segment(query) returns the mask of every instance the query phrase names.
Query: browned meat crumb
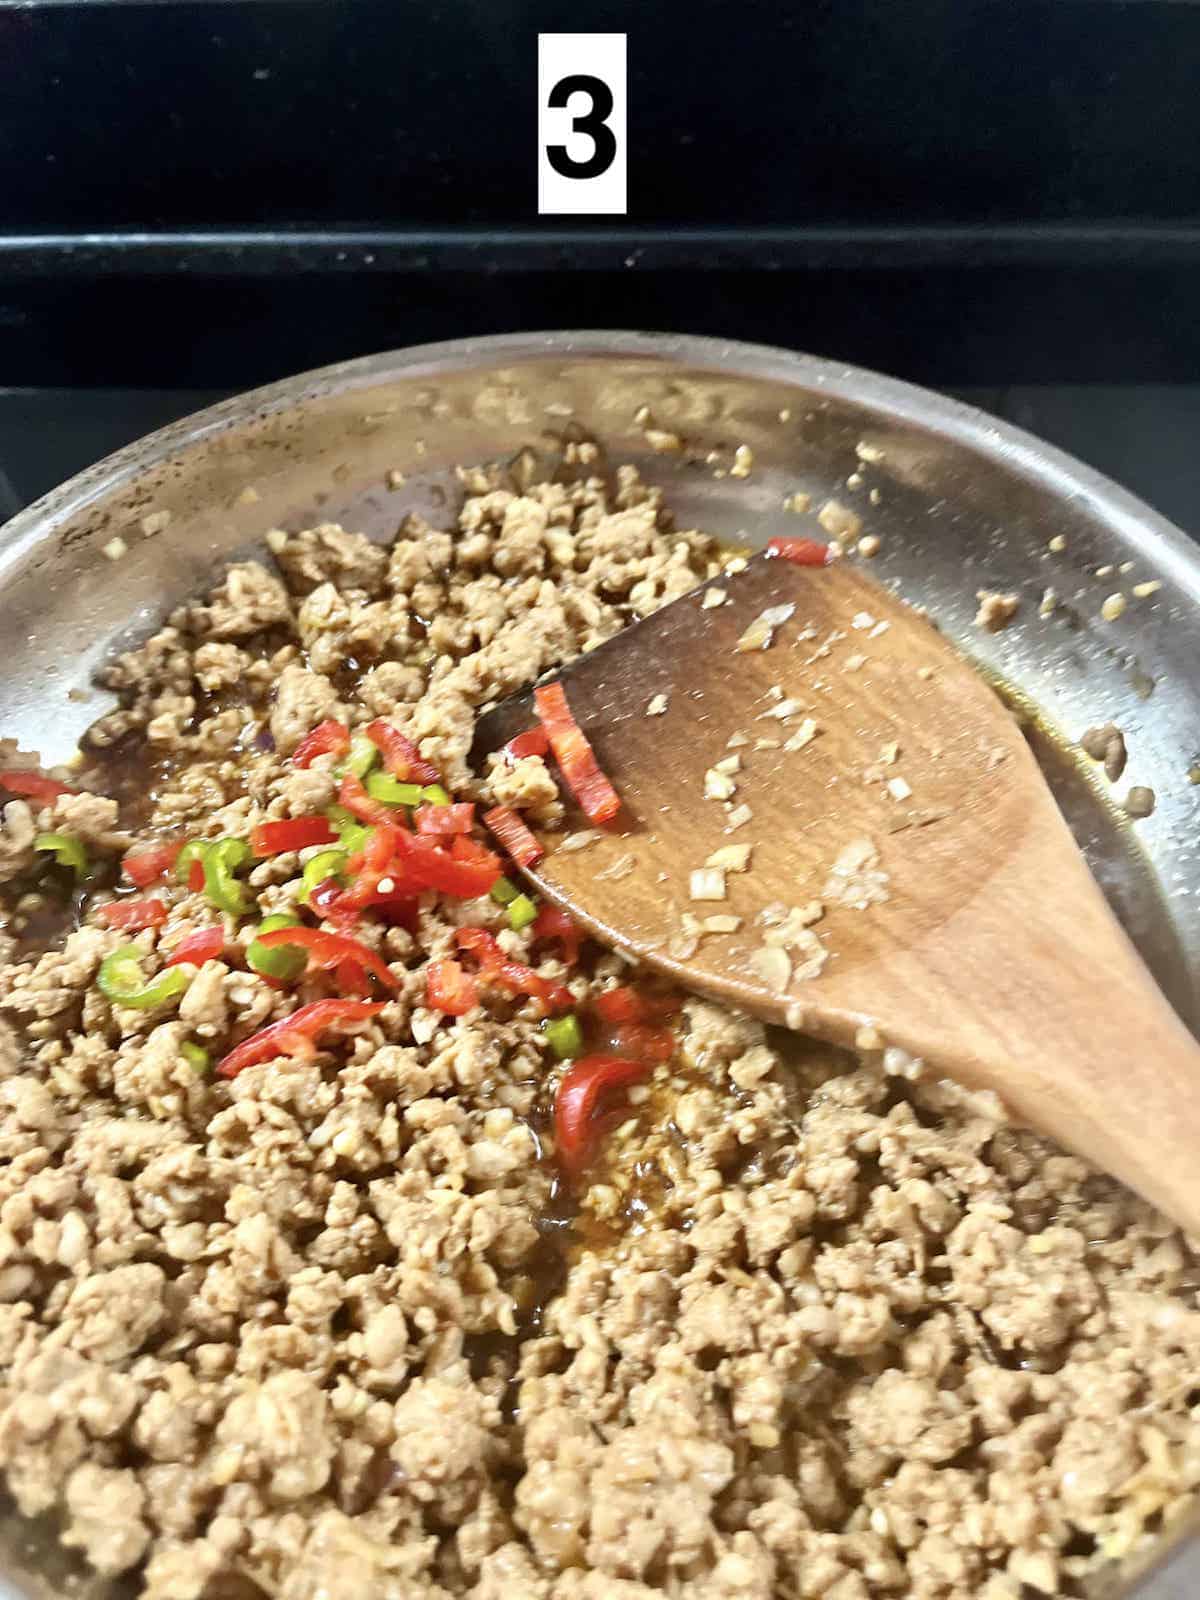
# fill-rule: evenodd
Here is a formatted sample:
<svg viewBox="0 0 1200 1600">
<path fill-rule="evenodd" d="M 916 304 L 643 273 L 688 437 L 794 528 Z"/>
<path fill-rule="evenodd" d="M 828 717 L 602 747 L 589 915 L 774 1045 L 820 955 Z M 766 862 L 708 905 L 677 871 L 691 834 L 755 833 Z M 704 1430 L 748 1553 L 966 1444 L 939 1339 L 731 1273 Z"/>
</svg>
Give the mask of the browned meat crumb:
<svg viewBox="0 0 1200 1600">
<path fill-rule="evenodd" d="M 297 1600 L 1018 1600 L 1024 1583 L 1068 1596 L 1094 1563 L 1134 1548 L 1200 1484 L 1200 1423 L 1190 1402 L 1200 1350 L 1196 1263 L 1178 1233 L 1131 1195 L 1042 1140 L 1002 1124 L 995 1100 L 947 1087 L 864 1027 L 865 1061 L 793 1041 L 700 999 L 686 1002 L 681 1055 L 658 1071 L 582 1194 L 575 1224 L 554 1192 L 543 1113 L 556 1068 L 533 1012 L 495 995 L 467 1019 L 442 1023 L 424 1007 L 424 961 L 447 948 L 455 921 L 499 911 L 431 903 L 418 929 L 373 932 L 401 987 L 377 1025 L 314 1058 L 252 1067 L 231 1084 L 194 1070 L 179 1045 L 201 1038 L 214 1054 L 279 1012 L 282 996 L 230 962 L 210 962 L 182 1001 L 148 1013 L 110 1007 L 93 986 L 99 960 L 123 939 L 90 921 L 41 955 L 18 953 L 0 973 L 0 1468 L 25 1514 L 59 1511 L 68 1543 L 144 1600 L 198 1600 L 243 1590 Z M 317 811 L 334 797 L 328 757 L 298 772 L 285 755 L 321 716 L 391 717 L 461 789 L 560 821 L 558 790 L 538 757 L 475 779 L 466 765 L 477 709 L 690 588 L 711 569 L 712 541 L 672 530 L 659 494 L 629 470 L 571 485 L 486 469 L 463 474 L 466 500 L 450 532 L 409 518 L 390 551 L 332 525 L 271 538 L 280 574 L 243 562 L 105 673 L 122 702 L 95 742 L 127 741 L 145 830 L 244 835 L 262 818 Z M 66 807 L 5 806 L 0 879 L 23 894 L 36 828 L 68 820 L 104 851 L 125 841 L 113 808 L 91 796 Z M 809 971 L 823 960 L 817 901 L 776 906 L 762 926 L 764 960 Z M 853 906 L 887 893 L 873 844 L 854 840 L 833 865 L 825 895 Z M 295 856 L 260 863 L 252 881 L 272 910 L 295 903 L 301 869 Z M 213 917 L 201 900 L 172 887 L 164 947 Z M 625 979 L 622 962 L 603 953 L 571 981 L 579 993 Z M 737 872 L 750 847 L 730 846 L 715 865 Z M 504 933 L 514 956 L 530 957 L 529 934 Z"/>
<path fill-rule="evenodd" d="M 1127 761 L 1127 752 L 1123 734 L 1113 723 L 1102 726 L 1087 730 L 1080 741 L 1081 746 L 1092 759 L 1103 762 L 1106 775 L 1110 781 L 1116 781 L 1123 775 Z"/>
<path fill-rule="evenodd" d="M 1152 815 L 1156 805 L 1156 796 L 1153 789 L 1145 786 L 1134 786 L 1129 791 L 1124 803 L 1124 808 L 1128 815 L 1136 819 L 1142 819 Z"/>
<path fill-rule="evenodd" d="M 1017 613 L 1020 603 L 1019 595 L 1011 594 L 1003 594 L 997 591 L 981 590 L 977 592 L 978 609 L 973 620 L 975 625 L 990 632 L 998 632 L 1004 629 Z"/>
<path fill-rule="evenodd" d="M 823 504 L 817 514 L 817 519 L 823 529 L 834 538 L 844 542 L 856 540 L 862 529 L 862 519 L 857 513 L 837 500 L 831 499 Z"/>
</svg>

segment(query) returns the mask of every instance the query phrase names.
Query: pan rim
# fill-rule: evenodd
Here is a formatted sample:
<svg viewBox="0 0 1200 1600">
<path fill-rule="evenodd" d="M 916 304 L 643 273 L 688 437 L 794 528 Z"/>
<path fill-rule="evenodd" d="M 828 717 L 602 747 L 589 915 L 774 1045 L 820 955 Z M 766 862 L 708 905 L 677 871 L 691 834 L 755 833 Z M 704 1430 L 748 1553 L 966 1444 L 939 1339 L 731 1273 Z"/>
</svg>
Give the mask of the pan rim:
<svg viewBox="0 0 1200 1600">
<path fill-rule="evenodd" d="M 65 480 L 0 526 L 0 585 L 38 543 L 93 504 L 183 450 L 215 438 L 256 415 L 272 415 L 337 392 L 373 387 L 382 381 L 572 357 L 586 360 L 643 359 L 776 381 L 884 412 L 891 418 L 954 440 L 1081 508 L 1133 545 L 1200 608 L 1200 549 L 1182 528 L 1099 470 L 985 410 L 869 368 L 786 348 L 703 335 L 622 330 L 584 329 L 489 335 L 391 349 L 307 370 L 234 395 L 146 434 Z"/>
</svg>

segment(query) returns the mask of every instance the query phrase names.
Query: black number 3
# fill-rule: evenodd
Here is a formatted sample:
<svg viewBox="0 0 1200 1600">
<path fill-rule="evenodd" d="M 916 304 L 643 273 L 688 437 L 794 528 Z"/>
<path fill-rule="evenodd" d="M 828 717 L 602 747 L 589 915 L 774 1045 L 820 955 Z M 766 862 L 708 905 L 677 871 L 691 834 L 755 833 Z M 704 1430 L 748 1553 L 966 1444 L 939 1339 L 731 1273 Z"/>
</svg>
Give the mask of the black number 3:
<svg viewBox="0 0 1200 1600">
<path fill-rule="evenodd" d="M 565 145 L 550 145 L 547 149 L 547 157 L 552 168 L 561 176 L 574 179 L 591 179 L 602 175 L 612 164 L 617 152 L 616 139 L 606 120 L 614 109 L 613 96 L 607 84 L 599 78 L 584 74 L 571 74 L 560 79 L 551 90 L 547 105 L 552 109 L 565 109 L 571 93 L 580 92 L 588 95 L 591 103 L 587 113 L 574 115 L 571 131 L 587 135 L 592 141 L 593 151 L 585 160 L 576 160 L 569 155 Z"/>
</svg>

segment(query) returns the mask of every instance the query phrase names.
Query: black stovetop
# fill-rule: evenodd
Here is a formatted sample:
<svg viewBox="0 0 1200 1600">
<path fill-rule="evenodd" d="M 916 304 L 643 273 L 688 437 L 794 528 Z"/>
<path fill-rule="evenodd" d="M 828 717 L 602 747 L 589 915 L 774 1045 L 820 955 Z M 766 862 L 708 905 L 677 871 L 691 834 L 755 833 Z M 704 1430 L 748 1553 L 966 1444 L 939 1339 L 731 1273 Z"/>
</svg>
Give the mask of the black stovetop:
<svg viewBox="0 0 1200 1600">
<path fill-rule="evenodd" d="M 144 0 L 0 0 L 0 57 L 10 66 L 0 113 L 0 518 L 111 448 L 218 396 L 369 351 L 496 332 L 598 327 L 702 333 L 808 350 L 974 399 L 1108 471 L 1190 530 L 1200 530 L 1200 477 L 1193 440 L 1200 403 L 1200 103 L 1200 6 L 1149 0 L 842 1 L 780 8 L 776 0 L 578 1 L 525 0 L 515 8 L 461 0 L 398 6 L 394 0 Z M 628 32 L 629 216 L 548 218 L 536 215 L 535 84 L 539 29 Z"/>
</svg>

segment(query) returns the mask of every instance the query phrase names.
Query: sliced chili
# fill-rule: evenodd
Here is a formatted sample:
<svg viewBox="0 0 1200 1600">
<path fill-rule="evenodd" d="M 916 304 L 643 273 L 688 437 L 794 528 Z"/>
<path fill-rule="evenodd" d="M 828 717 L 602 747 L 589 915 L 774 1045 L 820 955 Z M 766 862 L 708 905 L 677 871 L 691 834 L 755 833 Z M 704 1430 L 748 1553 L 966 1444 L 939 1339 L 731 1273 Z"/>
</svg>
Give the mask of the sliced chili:
<svg viewBox="0 0 1200 1600">
<path fill-rule="evenodd" d="M 83 842 L 77 836 L 58 831 L 37 834 L 34 841 L 34 851 L 53 854 L 60 865 L 71 868 L 77 879 L 82 880 L 88 873 L 88 856 Z"/>
<path fill-rule="evenodd" d="M 256 857 L 265 857 L 315 846 L 335 843 L 338 837 L 325 816 L 310 816 L 259 823 L 252 831 L 250 837 L 251 849 Z"/>
<path fill-rule="evenodd" d="M 352 773 L 347 773 L 342 779 L 339 790 L 339 801 L 344 808 L 365 823 L 372 824 L 394 825 L 397 821 L 397 813 L 394 807 L 371 797 L 360 779 Z"/>
<path fill-rule="evenodd" d="M 245 885 L 237 880 L 236 872 L 251 860 L 251 851 L 245 841 L 234 837 L 223 837 L 207 844 L 202 857 L 203 889 L 211 903 L 219 909 L 235 916 L 242 916 L 249 908 L 249 894 Z"/>
<path fill-rule="evenodd" d="M 426 840 L 402 832 L 399 853 L 403 871 L 417 884 L 457 898 L 474 898 L 488 893 L 500 875 L 500 860 L 476 842 L 462 835 L 454 836 L 448 853 Z"/>
<path fill-rule="evenodd" d="M 555 1143 L 559 1161 L 568 1172 L 577 1174 L 590 1163 L 604 1134 L 621 1121 L 628 1111 L 623 1091 L 646 1080 L 653 1068 L 645 1061 L 604 1054 L 598 1054 L 577 1059 L 560 1080 L 554 1103 Z"/>
<path fill-rule="evenodd" d="M 362 734 L 355 734 L 351 739 L 343 769 L 352 773 L 363 780 L 380 759 L 380 752 L 373 742 Z M 338 776 L 344 775 L 339 771 Z"/>
<path fill-rule="evenodd" d="M 659 1022 L 677 1014 L 682 1006 L 678 996 L 672 994 L 652 996 L 628 986 L 619 986 L 601 992 L 594 997 L 592 1004 L 595 1011 L 605 1021 L 612 1024 L 639 1024 Z"/>
<path fill-rule="evenodd" d="M 0 785 L 14 795 L 25 797 L 48 803 L 63 794 L 75 795 L 79 791 L 35 771 L 20 769 L 12 769 L 0 772 Z"/>
<path fill-rule="evenodd" d="M 302 872 L 302 886 L 299 897 L 302 901 L 310 903 L 313 892 L 323 884 L 332 880 L 340 885 L 349 857 L 344 849 L 329 849 L 320 851 L 306 862 Z"/>
<path fill-rule="evenodd" d="M 402 781 L 385 771 L 368 774 L 365 785 L 368 797 L 391 807 L 401 806 L 414 807 L 420 804 L 422 797 L 422 786 L 418 783 Z"/>
<path fill-rule="evenodd" d="M 532 866 L 544 856 L 544 849 L 517 812 L 506 806 L 497 806 L 485 812 L 483 820 L 516 864 L 522 867 Z"/>
<path fill-rule="evenodd" d="M 122 862 L 122 874 L 137 887 L 147 887 L 152 883 L 165 877 L 176 863 L 182 847 L 179 841 L 154 845 L 127 855 Z"/>
<path fill-rule="evenodd" d="M 558 907 L 543 902 L 533 924 L 533 937 L 538 938 L 556 938 L 561 941 L 563 960 L 568 965 L 573 965 L 578 959 L 582 936 L 580 930 L 568 913 Z"/>
<path fill-rule="evenodd" d="M 564 779 L 590 820 L 595 823 L 607 823 L 614 819 L 620 807 L 619 796 L 597 762 L 592 746 L 578 725 L 569 707 L 563 685 L 558 682 L 536 688 L 534 692 L 535 706 Z"/>
<path fill-rule="evenodd" d="M 328 1028 L 364 1020 L 384 1009 L 385 1002 L 341 999 L 324 999 L 304 1005 L 288 1016 L 256 1032 L 229 1052 L 219 1064 L 217 1070 L 222 1077 L 232 1078 L 246 1068 L 283 1055 L 298 1055 L 310 1057 L 315 1054 L 317 1037 Z"/>
<path fill-rule="evenodd" d="M 329 878 L 318 884 L 310 891 L 307 901 L 310 908 L 323 920 L 335 921 L 347 927 L 351 926 L 358 920 L 358 907 L 344 903 L 347 892 L 338 878 Z"/>
<path fill-rule="evenodd" d="M 157 897 L 137 900 L 119 900 L 101 906 L 96 914 L 107 927 L 126 931 L 139 931 L 163 925 L 167 916 L 167 906 Z"/>
<path fill-rule="evenodd" d="M 529 967 L 507 957 L 492 933 L 480 928 L 461 928 L 455 931 L 455 940 L 459 948 L 470 952 L 479 963 L 481 976 L 485 983 L 494 983 L 514 994 L 529 996 L 538 1002 L 548 1014 L 572 1009 L 575 1000 L 566 986 L 543 978 Z"/>
<path fill-rule="evenodd" d="M 266 949 L 261 944 L 261 935 L 278 929 L 299 926 L 299 919 L 290 913 L 276 913 L 268 916 L 260 923 L 255 938 L 246 946 L 247 965 L 261 976 L 279 984 L 295 980 L 307 967 L 306 953 L 298 948 Z"/>
<path fill-rule="evenodd" d="M 256 942 L 265 950 L 297 946 L 307 953 L 309 970 L 335 970 L 343 961 L 351 961 L 364 971 L 369 973 L 388 989 L 395 989 L 398 981 L 379 956 L 365 944 L 348 936 L 307 927 L 296 926 L 277 928 L 259 935 Z"/>
<path fill-rule="evenodd" d="M 335 984 L 340 994 L 361 998 L 370 998 L 371 987 L 363 967 L 353 960 L 348 958 L 339 962 L 334 970 Z"/>
<path fill-rule="evenodd" d="M 545 1037 L 554 1055 L 561 1060 L 575 1059 L 583 1054 L 583 1033 L 579 1017 L 573 1013 L 552 1020 L 544 1024 Z"/>
<path fill-rule="evenodd" d="M 185 961 L 199 966 L 210 960 L 216 959 L 223 953 L 225 945 L 225 934 L 222 927 L 214 926 L 196 931 L 184 937 L 167 958 L 165 965 L 169 967 Z"/>
<path fill-rule="evenodd" d="M 833 558 L 832 546 L 813 539 L 787 536 L 776 536 L 768 540 L 766 555 L 770 558 L 780 558 L 796 565 L 808 567 L 821 567 L 829 564 Z"/>
<path fill-rule="evenodd" d="M 426 1002 L 430 1009 L 452 1016 L 463 1016 L 478 1004 L 478 991 L 474 978 L 465 972 L 461 964 L 451 958 L 443 958 L 429 963 L 426 973 Z"/>
<path fill-rule="evenodd" d="M 140 964 L 141 953 L 135 945 L 124 945 L 108 955 L 101 964 L 97 976 L 98 988 L 113 1004 L 140 1009 L 148 1009 L 180 994 L 188 987 L 191 978 L 178 967 L 160 973 L 147 984 L 144 979 Z"/>
<path fill-rule="evenodd" d="M 537 904 L 533 898 L 522 893 L 509 903 L 507 910 L 510 928 L 514 931 L 522 931 L 536 922 L 537 912 Z"/>
<path fill-rule="evenodd" d="M 503 747 L 502 752 L 512 763 L 530 756 L 545 756 L 549 749 L 549 740 L 545 728 L 539 726 L 524 731 L 508 741 Z"/>
<path fill-rule="evenodd" d="M 621 1054 L 650 1062 L 666 1062 L 676 1053 L 677 1041 L 673 1030 L 667 1027 L 641 1023 L 627 1023 L 617 1026 L 612 1032 L 612 1047 Z"/>
<path fill-rule="evenodd" d="M 367 827 L 355 818 L 349 810 L 340 804 L 336 804 L 327 808 L 326 815 L 337 835 L 341 848 L 349 853 L 362 850 L 367 834 Z"/>
<path fill-rule="evenodd" d="M 376 719 L 365 728 L 365 734 L 380 750 L 386 770 L 393 776 L 403 780 L 415 780 L 422 784 L 437 784 L 441 781 L 439 771 L 422 756 L 416 744 L 386 721 Z"/>
<path fill-rule="evenodd" d="M 306 769 L 318 757 L 332 753 L 341 754 L 350 748 L 350 736 L 348 728 L 336 720 L 330 719 L 320 723 L 301 740 L 292 756 L 293 765 Z"/>
<path fill-rule="evenodd" d="M 349 887 L 333 901 L 323 898 L 318 902 L 318 890 L 310 897 L 311 904 L 323 914 L 357 912 L 369 904 L 378 891 L 380 882 L 396 873 L 393 868 L 404 830 L 395 824 L 394 816 L 390 813 L 387 819 L 373 827 L 367 833 L 362 851 L 351 855 L 346 864 L 346 870 L 354 875 Z"/>
<path fill-rule="evenodd" d="M 453 803 L 449 804 L 428 804 L 420 806 L 413 815 L 417 834 L 451 836 L 458 834 L 469 834 L 474 824 L 474 803 Z"/>
<path fill-rule="evenodd" d="M 191 840 L 184 843 L 176 858 L 174 866 L 174 875 L 177 882 L 184 883 L 192 892 L 201 892 L 204 888 L 204 858 L 210 841 L 200 840 Z"/>
</svg>

